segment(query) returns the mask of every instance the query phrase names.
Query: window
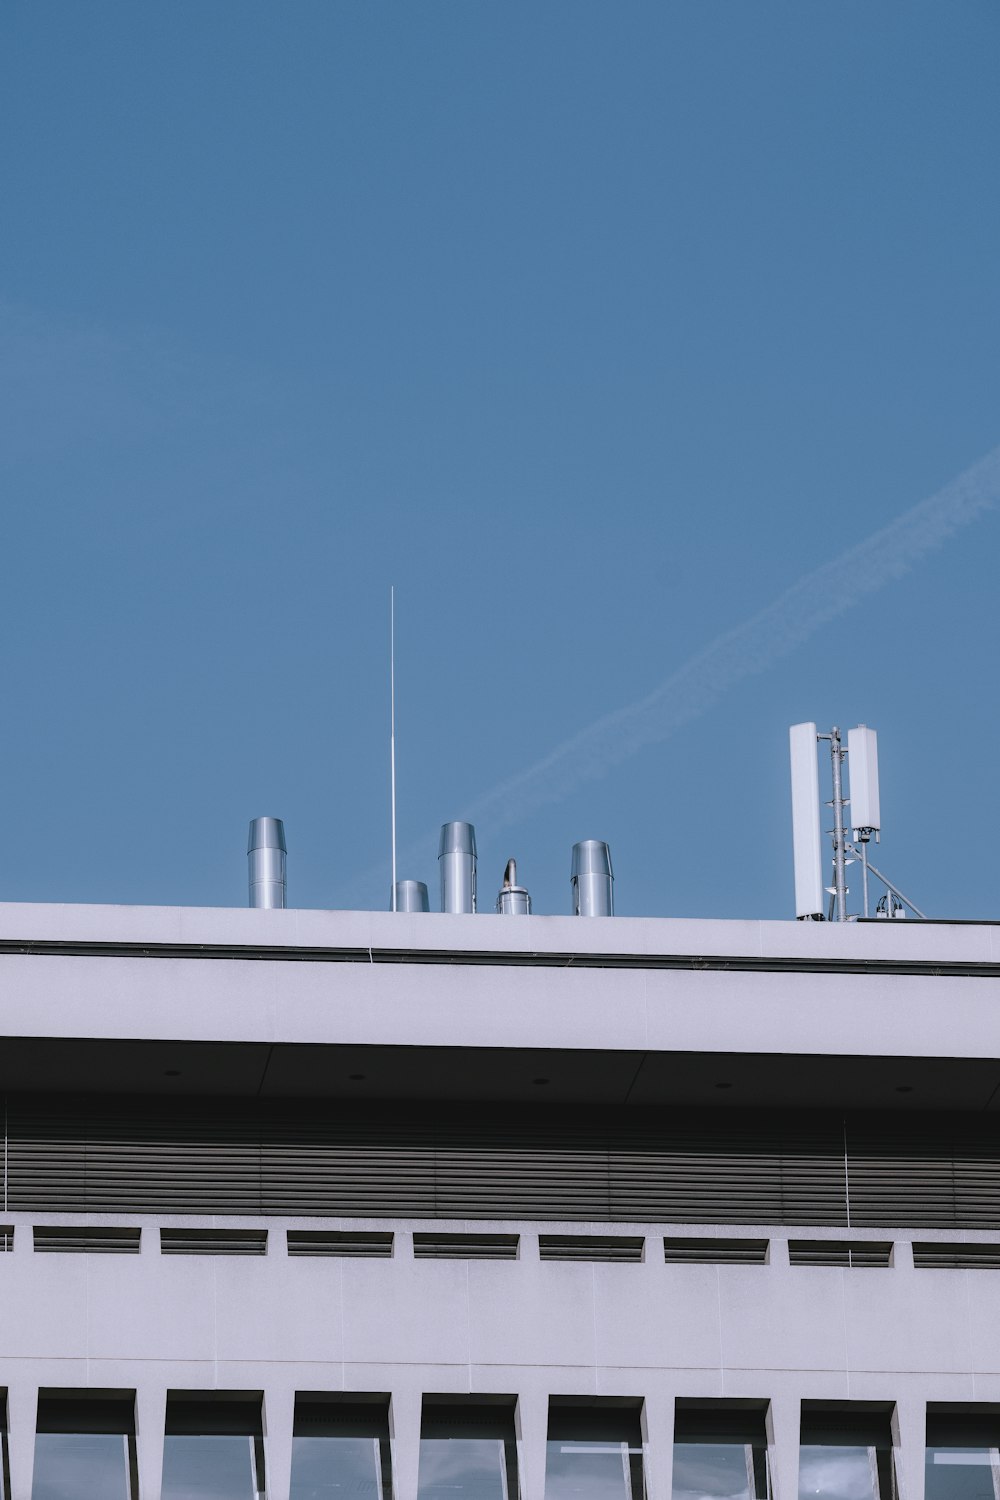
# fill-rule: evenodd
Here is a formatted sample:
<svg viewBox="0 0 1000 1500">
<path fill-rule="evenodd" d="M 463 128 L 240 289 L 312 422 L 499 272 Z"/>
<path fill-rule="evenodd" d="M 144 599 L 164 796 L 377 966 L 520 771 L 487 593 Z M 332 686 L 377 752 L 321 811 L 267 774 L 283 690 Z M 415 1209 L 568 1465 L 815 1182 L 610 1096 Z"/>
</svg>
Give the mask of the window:
<svg viewBox="0 0 1000 1500">
<path fill-rule="evenodd" d="M 676 1409 L 673 1460 L 673 1500 L 756 1500 L 767 1500 L 769 1493 L 766 1438 L 763 1407 L 695 1406 L 679 1401 Z"/>
<path fill-rule="evenodd" d="M 423 1409 L 419 1461 L 418 1500 L 518 1500 L 512 1397 L 500 1404 L 441 1402 L 426 1398 Z"/>
<path fill-rule="evenodd" d="M 639 1406 L 604 1403 L 572 1404 L 554 1401 L 550 1404 L 546 1461 L 545 1500 L 644 1500 L 643 1459 Z"/>
<path fill-rule="evenodd" d="M 264 1458 L 261 1419 L 261 1394 L 243 1395 L 185 1392 L 173 1392 L 168 1395 L 164 1448 L 162 1500 L 264 1500 Z"/>
<path fill-rule="evenodd" d="M 134 1396 L 120 1393 L 67 1393 L 42 1390 L 39 1394 L 35 1442 L 32 1500 L 90 1500 L 99 1495 L 102 1500 L 129 1500 L 138 1494 L 135 1445 Z"/>
<path fill-rule="evenodd" d="M 335 1396 L 298 1396 L 295 1409 L 290 1500 L 392 1500 L 387 1396 L 371 1402 L 342 1400 Z"/>
<path fill-rule="evenodd" d="M 896 1492 L 889 1413 L 887 1409 L 858 1408 L 847 1403 L 827 1408 L 816 1408 L 807 1402 L 803 1404 L 800 1447 L 799 1500 L 895 1500 Z"/>
<path fill-rule="evenodd" d="M 1000 1500 L 1000 1410 L 983 1408 L 957 1412 L 928 1408 L 925 1471 L 926 1479 L 925 1490 L 926 1500 Z"/>
</svg>

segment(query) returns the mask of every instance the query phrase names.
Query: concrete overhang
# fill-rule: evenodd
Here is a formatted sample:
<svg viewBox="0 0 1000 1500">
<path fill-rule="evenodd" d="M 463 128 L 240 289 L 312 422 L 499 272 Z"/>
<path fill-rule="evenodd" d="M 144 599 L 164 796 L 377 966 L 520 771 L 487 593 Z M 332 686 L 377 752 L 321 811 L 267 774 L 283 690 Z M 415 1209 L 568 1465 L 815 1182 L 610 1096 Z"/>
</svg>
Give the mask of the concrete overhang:
<svg viewBox="0 0 1000 1500">
<path fill-rule="evenodd" d="M 987 924 L 882 923 L 844 924 L 534 917 L 5 904 L 0 909 L 0 1082 L 6 1088 L 620 1103 L 990 1109 L 1000 1090 L 1000 928 Z"/>
</svg>

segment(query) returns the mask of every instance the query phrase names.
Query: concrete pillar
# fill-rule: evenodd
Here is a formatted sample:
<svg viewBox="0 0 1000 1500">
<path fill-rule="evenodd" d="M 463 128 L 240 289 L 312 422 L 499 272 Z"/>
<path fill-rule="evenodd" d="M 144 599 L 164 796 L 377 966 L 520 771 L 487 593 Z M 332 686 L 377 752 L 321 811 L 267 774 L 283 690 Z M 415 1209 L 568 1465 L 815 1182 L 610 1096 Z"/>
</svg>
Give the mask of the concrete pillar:
<svg viewBox="0 0 1000 1500">
<path fill-rule="evenodd" d="M 641 1427 L 644 1450 L 646 1487 L 651 1500 L 672 1500 L 673 1451 L 675 1420 L 675 1397 L 671 1394 L 659 1393 L 645 1397 L 641 1411 Z"/>
<path fill-rule="evenodd" d="M 924 1500 L 925 1486 L 926 1406 L 924 1397 L 906 1396 L 897 1400 L 892 1418 L 893 1458 L 896 1470 L 896 1479 L 901 1500 Z"/>
<path fill-rule="evenodd" d="M 139 1483 L 139 1500 L 160 1500 L 162 1484 L 163 1456 L 166 1407 L 166 1388 L 149 1379 L 136 1387 L 135 1409 L 137 1464 Z"/>
<path fill-rule="evenodd" d="M 389 1414 L 394 1500 L 417 1500 L 419 1467 L 419 1454 L 422 1407 L 422 1395 L 420 1389 L 395 1389 L 391 1394 Z"/>
<path fill-rule="evenodd" d="M 799 1484 L 799 1457 L 801 1426 L 801 1402 L 799 1397 L 783 1396 L 770 1399 L 766 1417 L 766 1430 L 774 1500 L 798 1500 Z"/>
<path fill-rule="evenodd" d="M 548 1395 L 543 1389 L 518 1394 L 515 1413 L 520 1495 L 520 1500 L 544 1500 L 548 1414 Z"/>
<path fill-rule="evenodd" d="M 269 1500 L 289 1500 L 291 1480 L 294 1420 L 295 1390 L 284 1385 L 276 1386 L 266 1385 L 263 1396 L 263 1424 L 265 1455 L 266 1494 Z"/>
<path fill-rule="evenodd" d="M 8 1438 L 11 1492 L 10 1500 L 31 1500 L 34 1457 L 34 1448 L 38 1401 L 38 1386 L 33 1382 L 23 1383 L 15 1378 L 15 1383 L 8 1388 L 7 1399 Z M 26 1231 L 20 1226 L 18 1232 L 23 1235 Z M 29 1228 L 26 1235 L 32 1234 Z"/>
</svg>

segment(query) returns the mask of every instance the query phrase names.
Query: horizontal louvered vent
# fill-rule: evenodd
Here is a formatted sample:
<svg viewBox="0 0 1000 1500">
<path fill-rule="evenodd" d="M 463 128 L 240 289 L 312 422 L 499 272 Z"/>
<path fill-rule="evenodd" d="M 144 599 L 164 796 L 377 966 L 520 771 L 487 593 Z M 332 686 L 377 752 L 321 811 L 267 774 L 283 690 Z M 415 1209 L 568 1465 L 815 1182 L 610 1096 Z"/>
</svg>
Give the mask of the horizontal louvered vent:
<svg viewBox="0 0 1000 1500">
<path fill-rule="evenodd" d="M 393 1250 L 393 1236 L 390 1232 L 306 1230 L 287 1230 L 287 1251 L 289 1256 L 309 1256 L 383 1258 L 391 1257 Z"/>
<path fill-rule="evenodd" d="M 444 1258 L 517 1260 L 519 1239 L 516 1234 L 458 1233 L 446 1233 L 420 1232 L 413 1235 L 415 1258 Z"/>
<path fill-rule="evenodd" d="M 515 1113 L 490 1107 L 407 1104 L 350 1105 L 313 1100 L 173 1099 L 9 1095 L 7 1150 L 8 1211 L 35 1214 L 186 1214 L 339 1218 L 506 1219 L 619 1223 L 962 1228 L 1000 1230 L 1000 1120 L 990 1115 L 861 1116 L 845 1118 L 815 1111 L 523 1108 Z"/>
<path fill-rule="evenodd" d="M 891 1262 L 892 1242 L 812 1240 L 790 1240 L 789 1245 L 789 1260 L 792 1265 L 859 1267 L 887 1267 Z"/>
<path fill-rule="evenodd" d="M 665 1237 L 664 1242 L 664 1251 L 666 1263 L 705 1264 L 763 1264 L 767 1263 L 769 1242 L 765 1239 L 679 1237 Z"/>
<path fill-rule="evenodd" d="M 193 1255 L 265 1255 L 267 1247 L 267 1231 L 254 1229 L 180 1228 L 161 1228 L 160 1233 L 160 1248 L 162 1254 Z"/>
<path fill-rule="evenodd" d="M 640 1236 L 556 1235 L 539 1235 L 540 1258 L 545 1261 L 565 1260 L 608 1262 L 640 1262 L 643 1257 L 644 1238 Z"/>
<path fill-rule="evenodd" d="M 962 1269 L 971 1268 L 1000 1269 L 1000 1244 L 966 1243 L 953 1244 L 928 1242 L 912 1244 L 915 1267 Z"/>
<path fill-rule="evenodd" d="M 140 1251 L 140 1227 L 94 1226 L 76 1226 L 36 1226 L 33 1231 L 33 1246 L 35 1252 L 115 1253 L 136 1254 Z"/>
</svg>

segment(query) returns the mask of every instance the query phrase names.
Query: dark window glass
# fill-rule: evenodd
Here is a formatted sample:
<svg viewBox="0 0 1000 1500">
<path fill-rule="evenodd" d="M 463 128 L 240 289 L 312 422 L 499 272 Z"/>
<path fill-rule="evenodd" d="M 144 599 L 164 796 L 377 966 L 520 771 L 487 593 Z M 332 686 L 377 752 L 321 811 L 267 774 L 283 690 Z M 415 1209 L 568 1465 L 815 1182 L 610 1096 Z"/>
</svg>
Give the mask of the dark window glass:
<svg viewBox="0 0 1000 1500">
<path fill-rule="evenodd" d="M 595 1405 L 578 1407 L 554 1405 L 550 1408 L 546 1462 L 545 1500 L 644 1500 L 643 1455 L 638 1408 L 619 1407 L 612 1408 Z"/>
<path fill-rule="evenodd" d="M 418 1500 L 517 1500 L 516 1454 L 512 1408 L 477 1408 L 424 1406 L 419 1459 Z"/>
<path fill-rule="evenodd" d="M 263 1450 L 260 1400 L 204 1400 L 169 1397 L 164 1446 L 162 1500 L 262 1500 L 264 1493 Z"/>
<path fill-rule="evenodd" d="M 799 1468 L 799 1500 L 895 1500 L 896 1490 L 888 1413 L 836 1408 L 822 1411 L 803 1410 Z"/>
<path fill-rule="evenodd" d="M 928 1447 L 926 1453 L 925 1500 L 1000 1500 L 1000 1452 L 997 1448 L 945 1446 Z"/>
<path fill-rule="evenodd" d="M 134 1403 L 130 1396 L 68 1396 L 42 1391 L 39 1396 L 32 1491 L 32 1500 L 90 1500 L 95 1494 L 110 1500 L 131 1500 L 135 1477 Z"/>
<path fill-rule="evenodd" d="M 291 1500 L 391 1500 L 387 1402 L 382 1407 L 335 1401 L 300 1400 L 296 1404 L 292 1465 Z"/>
<path fill-rule="evenodd" d="M 673 1460 L 673 1500 L 766 1500 L 769 1495 L 766 1440 L 762 1410 L 685 1409 L 679 1406 L 676 1415 Z"/>
<path fill-rule="evenodd" d="M 927 1422 L 925 1480 L 926 1500 L 1000 1500 L 1000 1411 L 969 1406 L 962 1409 L 928 1409 Z"/>
</svg>

